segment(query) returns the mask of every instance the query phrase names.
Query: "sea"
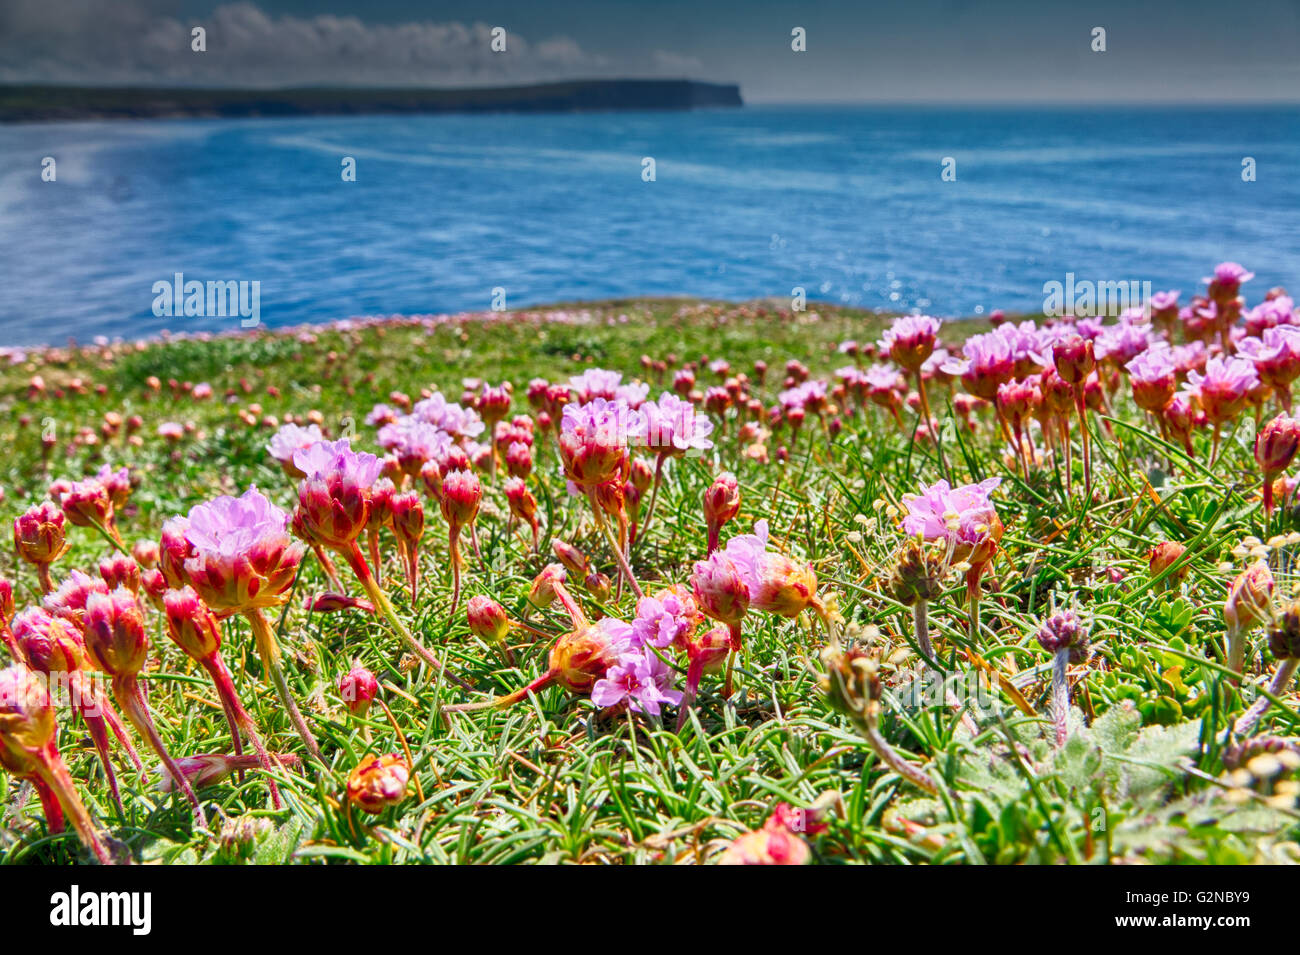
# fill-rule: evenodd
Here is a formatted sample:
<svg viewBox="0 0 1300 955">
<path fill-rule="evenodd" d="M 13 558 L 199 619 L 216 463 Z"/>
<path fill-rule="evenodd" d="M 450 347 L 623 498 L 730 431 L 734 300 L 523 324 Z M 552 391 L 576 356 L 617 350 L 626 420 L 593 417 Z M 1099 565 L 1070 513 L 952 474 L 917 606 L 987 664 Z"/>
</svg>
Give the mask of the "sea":
<svg viewBox="0 0 1300 955">
<path fill-rule="evenodd" d="M 1300 110 L 1288 107 L 986 108 L 796 106 L 670 112 L 315 117 L 30 123 L 0 126 L 0 347 L 151 337 L 161 332 L 227 331 L 251 320 L 199 295 L 191 309 L 174 307 L 184 283 L 241 283 L 257 292 L 258 324 L 282 326 L 360 316 L 474 312 L 636 296 L 686 296 L 737 301 L 767 298 L 953 317 L 1041 310 L 1050 283 L 1127 282 L 1191 293 L 1220 260 L 1239 261 L 1257 274 L 1246 290 L 1254 301 L 1275 284 L 1300 289 Z"/>
</svg>

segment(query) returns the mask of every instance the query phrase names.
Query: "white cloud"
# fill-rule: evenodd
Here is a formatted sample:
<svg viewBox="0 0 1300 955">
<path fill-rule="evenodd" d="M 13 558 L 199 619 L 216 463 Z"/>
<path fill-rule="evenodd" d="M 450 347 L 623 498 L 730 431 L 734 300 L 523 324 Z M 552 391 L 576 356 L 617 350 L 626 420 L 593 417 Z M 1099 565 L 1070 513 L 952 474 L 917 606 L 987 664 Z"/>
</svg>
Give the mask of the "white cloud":
<svg viewBox="0 0 1300 955">
<path fill-rule="evenodd" d="M 271 86 L 286 85 L 491 85 L 606 74 L 611 66 L 606 58 L 584 51 L 576 41 L 562 36 L 535 40 L 508 32 L 506 53 L 491 51 L 491 23 L 423 22 L 372 25 L 352 16 L 319 15 L 307 18 L 269 15 L 251 1 L 218 6 L 209 18 L 181 22 L 153 0 L 116 0 L 112 5 L 85 0 L 69 0 L 53 10 L 47 0 L 6 0 L 0 7 L 0 81 L 79 83 Z M 207 52 L 190 51 L 191 27 L 206 27 Z"/>
<path fill-rule="evenodd" d="M 697 78 L 705 73 L 704 63 L 697 57 L 679 54 L 671 51 L 655 50 L 652 55 L 652 63 L 656 73 L 689 78 Z"/>
</svg>

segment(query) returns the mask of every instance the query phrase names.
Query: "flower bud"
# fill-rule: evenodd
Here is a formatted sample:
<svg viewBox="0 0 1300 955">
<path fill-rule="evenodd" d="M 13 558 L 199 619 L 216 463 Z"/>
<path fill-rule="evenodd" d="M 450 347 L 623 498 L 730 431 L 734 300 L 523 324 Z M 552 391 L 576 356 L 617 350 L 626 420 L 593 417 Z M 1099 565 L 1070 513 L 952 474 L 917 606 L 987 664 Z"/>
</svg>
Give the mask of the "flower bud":
<svg viewBox="0 0 1300 955">
<path fill-rule="evenodd" d="M 758 586 L 751 591 L 749 608 L 790 618 L 795 617 L 807 607 L 817 605 L 816 577 L 811 564 L 797 561 L 780 554 L 767 553 L 759 566 Z"/>
<path fill-rule="evenodd" d="M 1077 388 L 1085 382 L 1095 366 L 1093 342 L 1073 333 L 1055 344 L 1052 351 L 1055 368 L 1061 380 Z"/>
<path fill-rule="evenodd" d="M 621 652 L 626 648 L 626 644 L 611 636 L 611 631 L 603 625 L 612 618 L 607 618 L 594 625 L 582 626 L 560 636 L 548 655 L 548 669 L 554 676 L 555 682 L 575 693 L 589 693 L 596 682 L 604 677 L 608 669 L 617 663 Z M 610 621 L 617 626 L 619 621 Z"/>
<path fill-rule="evenodd" d="M 12 583 L 6 578 L 0 577 L 0 622 L 9 622 L 14 618 L 15 606 Z"/>
<path fill-rule="evenodd" d="M 1224 607 L 1225 622 L 1230 630 L 1242 630 L 1267 621 L 1271 616 L 1271 607 L 1275 584 L 1273 575 L 1265 560 L 1259 560 L 1240 574 L 1230 587 Z"/>
<path fill-rule="evenodd" d="M 735 518 L 739 512 L 741 504 L 741 495 L 736 477 L 728 472 L 718 476 L 704 493 L 703 502 L 703 509 L 711 541 L 716 541 L 718 533 L 724 525 Z"/>
<path fill-rule="evenodd" d="M 44 674 L 65 673 L 80 670 L 89 666 L 81 633 L 68 622 L 39 608 L 28 608 L 13 618 L 12 631 L 28 665 L 34 670 Z"/>
<path fill-rule="evenodd" d="M 471 470 L 457 470 L 447 473 L 443 478 L 440 505 L 443 516 L 451 527 L 458 529 L 471 523 L 477 515 L 482 497 L 482 488 L 479 479 Z"/>
<path fill-rule="evenodd" d="M 188 522 L 185 518 L 175 517 L 164 522 L 160 535 L 158 565 L 171 587 L 180 587 L 186 583 L 187 577 L 184 564 L 192 549 L 185 535 Z"/>
<path fill-rule="evenodd" d="M 347 780 L 347 794 L 349 801 L 361 811 L 375 815 L 403 801 L 410 777 L 410 769 L 403 757 L 396 754 L 367 757 L 353 769 Z"/>
<path fill-rule="evenodd" d="M 505 459 L 508 472 L 511 476 L 522 479 L 528 477 L 532 472 L 534 464 L 532 449 L 526 444 L 517 441 L 511 443 L 507 449 Z"/>
<path fill-rule="evenodd" d="M 548 564 L 537 576 L 530 587 L 529 600 L 533 605 L 543 609 L 551 605 L 557 597 L 553 584 L 557 582 L 563 583 L 566 578 L 565 568 L 559 564 Z"/>
<path fill-rule="evenodd" d="M 124 588 L 119 588 L 108 594 L 93 594 L 87 602 L 85 617 L 85 644 L 90 657 L 98 667 L 111 676 L 133 676 L 142 670 L 147 659 L 149 647 L 142 614 L 133 594 Z"/>
<path fill-rule="evenodd" d="M 646 493 L 653 484 L 654 476 L 654 471 L 644 459 L 638 457 L 632 460 L 630 465 L 629 478 L 630 483 L 642 494 Z"/>
<path fill-rule="evenodd" d="M 252 754 L 232 755 L 221 753 L 211 753 L 176 758 L 172 761 L 190 786 L 196 789 L 216 784 L 235 772 L 261 768 L 260 757 Z M 176 781 L 168 769 L 161 768 L 155 790 L 164 793 L 175 791 Z M 275 754 L 269 758 L 288 767 L 297 763 L 299 758 L 291 754 Z"/>
<path fill-rule="evenodd" d="M 535 498 L 521 479 L 512 477 L 505 482 L 503 487 L 511 513 L 517 518 L 531 525 L 536 522 L 537 503 Z"/>
<path fill-rule="evenodd" d="M 164 574 L 158 568 L 152 568 L 143 572 L 141 576 L 141 587 L 145 595 L 157 610 L 163 610 L 163 599 L 170 586 Z"/>
<path fill-rule="evenodd" d="M 467 619 L 470 630 L 478 637 L 490 643 L 503 644 L 511 627 L 507 611 L 496 601 L 485 595 L 476 595 L 467 602 Z"/>
<path fill-rule="evenodd" d="M 38 565 L 48 565 L 64 553 L 68 547 L 65 534 L 65 518 L 63 512 L 50 503 L 46 502 L 31 508 L 14 520 L 14 539 L 16 548 L 20 557 L 30 563 Z"/>
<path fill-rule="evenodd" d="M 424 531 L 425 517 L 423 503 L 418 493 L 414 491 L 408 491 L 393 494 L 391 498 L 391 514 L 394 533 L 400 545 L 407 548 L 416 548 Z"/>
<path fill-rule="evenodd" d="M 1290 466 L 1300 446 L 1300 420 L 1280 414 L 1261 427 L 1255 438 L 1254 451 L 1256 461 L 1265 480 L 1271 480 Z"/>
<path fill-rule="evenodd" d="M 608 575 L 601 572 L 591 572 L 584 578 L 584 585 L 590 594 L 600 603 L 607 603 L 610 599 L 612 583 Z"/>
<path fill-rule="evenodd" d="M 1076 664 L 1083 662 L 1088 656 L 1088 634 L 1074 611 L 1067 610 L 1053 615 L 1047 619 L 1037 633 L 1037 640 L 1046 651 L 1053 654 L 1060 650 L 1069 650 L 1069 663 Z"/>
<path fill-rule="evenodd" d="M 723 623 L 736 624 L 746 615 L 750 601 L 750 594 L 742 576 L 732 560 L 723 553 L 714 553 L 707 561 L 696 562 L 691 580 L 693 595 L 700 609 L 707 615 Z"/>
<path fill-rule="evenodd" d="M 552 548 L 555 555 L 568 572 L 579 578 L 585 578 L 589 571 L 589 561 L 585 554 L 572 545 L 556 537 L 552 542 Z"/>
<path fill-rule="evenodd" d="M 156 542 L 148 540 L 141 540 L 136 542 L 132 549 L 132 556 L 142 569 L 151 569 L 159 562 L 160 556 L 159 546 Z"/>
<path fill-rule="evenodd" d="M 188 656 L 199 661 L 207 660 L 218 653 L 221 643 L 221 627 L 215 616 L 194 590 L 188 586 L 181 589 L 167 591 L 163 597 L 163 606 L 169 636 Z"/>
<path fill-rule="evenodd" d="M 121 553 L 114 553 L 101 561 L 99 565 L 100 575 L 109 589 L 124 588 L 138 594 L 141 582 L 141 569 L 134 559 L 128 555 Z"/>
<path fill-rule="evenodd" d="M 377 530 L 390 525 L 392 520 L 392 500 L 396 492 L 396 488 L 392 480 L 386 477 L 379 477 L 372 486 L 370 493 L 371 500 L 370 511 L 366 526 L 368 530 Z"/>
<path fill-rule="evenodd" d="M 125 505 L 130 496 L 132 490 L 130 474 L 126 467 L 113 471 L 106 464 L 98 473 L 94 479 L 102 485 L 109 498 L 114 509 L 120 509 Z"/>
<path fill-rule="evenodd" d="M 102 581 L 91 577 L 77 570 L 73 570 L 65 581 L 52 593 L 45 596 L 42 602 L 44 607 L 52 613 L 69 621 L 79 630 L 84 629 L 86 608 L 91 597 L 97 594 L 108 594 L 108 589 Z"/>
<path fill-rule="evenodd" d="M 332 613 L 350 609 L 359 609 L 368 613 L 375 613 L 375 608 L 369 601 L 362 598 L 326 591 L 314 597 L 309 597 L 304 601 L 304 606 L 308 613 Z"/>
<path fill-rule="evenodd" d="M 726 625 L 718 625 L 699 635 L 688 637 L 686 643 L 688 657 L 693 662 L 698 662 L 704 672 L 712 672 L 721 668 L 732 648 L 730 632 Z"/>
<path fill-rule="evenodd" d="M 44 682 L 37 674 L 19 663 L 0 671 L 0 749 L 7 757 L 5 765 L 15 769 L 19 767 L 30 773 L 36 761 L 42 759 L 48 747 L 54 742 L 56 730 L 54 710 Z"/>
<path fill-rule="evenodd" d="M 1151 548 L 1148 553 L 1148 557 L 1151 577 L 1156 577 L 1163 573 L 1175 564 L 1186 552 L 1186 546 L 1174 541 L 1164 541 Z M 1189 565 L 1185 563 L 1165 580 L 1166 587 L 1183 580 L 1189 571 Z"/>
<path fill-rule="evenodd" d="M 60 496 L 60 505 L 68 522 L 80 527 L 105 527 L 110 523 L 113 513 L 113 505 L 105 486 L 96 480 L 90 479 L 85 481 L 75 482 Z"/>
<path fill-rule="evenodd" d="M 340 697 L 351 714 L 360 717 L 364 717 L 379 692 L 379 684 L 373 673 L 359 662 L 355 662 L 352 667 L 339 681 L 338 688 Z"/>
<path fill-rule="evenodd" d="M 894 570 L 887 585 L 894 599 L 905 606 L 913 606 L 919 601 L 931 601 L 942 595 L 948 564 L 945 554 L 935 548 L 926 546 L 918 539 L 911 539 L 901 548 L 896 557 Z"/>
</svg>

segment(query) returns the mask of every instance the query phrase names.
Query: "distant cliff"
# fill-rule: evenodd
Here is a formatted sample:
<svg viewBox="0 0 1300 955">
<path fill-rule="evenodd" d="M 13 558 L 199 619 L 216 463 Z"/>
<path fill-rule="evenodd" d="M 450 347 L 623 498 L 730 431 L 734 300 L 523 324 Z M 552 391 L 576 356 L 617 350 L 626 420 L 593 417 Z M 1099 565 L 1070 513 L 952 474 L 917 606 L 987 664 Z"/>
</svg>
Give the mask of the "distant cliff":
<svg viewBox="0 0 1300 955">
<path fill-rule="evenodd" d="M 679 80 L 593 80 L 510 87 L 463 89 L 374 88 L 230 89 L 0 85 L 0 122 L 116 118 L 293 116 L 327 114 L 487 112 L 564 112 L 632 110 L 685 110 L 708 107 L 742 107 L 739 86 Z"/>
</svg>

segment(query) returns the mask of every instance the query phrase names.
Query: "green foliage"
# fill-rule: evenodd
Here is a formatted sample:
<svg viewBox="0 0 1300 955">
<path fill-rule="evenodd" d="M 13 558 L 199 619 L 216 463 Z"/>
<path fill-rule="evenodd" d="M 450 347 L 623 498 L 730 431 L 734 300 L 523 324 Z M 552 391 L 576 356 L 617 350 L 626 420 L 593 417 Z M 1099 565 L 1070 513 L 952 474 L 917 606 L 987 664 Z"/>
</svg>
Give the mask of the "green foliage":
<svg viewBox="0 0 1300 955">
<path fill-rule="evenodd" d="M 1229 577 L 1219 568 L 1246 535 L 1262 536 L 1247 429 L 1230 437 L 1213 471 L 1149 433 L 1122 391 L 1111 399 L 1115 438 L 1096 441 L 1096 499 L 1084 507 L 1077 451 L 1070 498 L 1061 462 L 1018 477 L 987 412 L 945 433 L 954 483 L 1001 475 L 996 501 L 1007 533 L 985 597 L 979 646 L 969 644 L 964 589 L 955 574 L 929 612 L 938 661 L 958 682 L 1000 673 L 1035 712 L 1025 715 L 1001 687 L 971 734 L 948 705 L 891 705 L 881 724 L 887 741 L 944 783 L 937 798 L 918 798 L 820 698 L 817 655 L 826 638 L 814 621 L 750 615 L 733 698 L 711 677 L 681 734 L 655 722 L 598 713 L 588 700 L 552 687 L 509 710 L 442 717 L 440 707 L 515 689 L 544 671 L 549 640 L 516 629 L 514 666 L 470 634 L 462 613 L 450 621 L 446 527 L 430 507 L 420 596 L 412 608 L 390 540 L 384 543 L 383 580 L 416 633 L 477 690 L 472 695 L 411 665 L 383 622 L 357 613 L 307 616 L 302 598 L 327 588 L 316 562 L 307 562 L 282 627 L 291 685 L 324 749 L 327 764 L 277 773 L 286 808 L 273 812 L 261 773 L 233 776 L 202 791 L 213 831 L 192 832 L 186 805 L 123 772 L 124 817 L 111 805 L 98 763 L 65 712 L 59 742 L 93 814 L 139 860 L 158 864 L 468 862 L 706 862 L 739 833 L 761 826 L 776 803 L 834 805 L 826 831 L 808 837 L 816 858 L 825 863 L 1232 862 L 1288 859 L 1297 824 L 1283 781 L 1232 781 L 1221 762 L 1228 728 L 1252 695 L 1224 677 L 1222 604 Z M 792 317 L 771 309 L 670 301 L 631 301 L 490 320 L 345 328 L 52 352 L 0 371 L 0 480 L 9 517 L 42 498 L 51 479 L 92 474 L 103 462 L 129 466 L 138 483 L 120 521 L 127 543 L 156 537 L 163 520 L 211 496 L 257 485 L 288 508 L 293 488 L 264 452 L 275 421 L 314 412 L 328 432 L 374 441 L 363 419 L 374 404 L 436 387 L 456 401 L 464 377 L 514 382 L 517 414 L 530 378 L 562 379 L 600 365 L 669 389 L 673 377 L 645 370 L 641 361 L 723 359 L 754 379 L 756 359 L 770 366 L 759 393 L 770 406 L 792 358 L 824 378 L 850 360 L 835 350 L 842 340 L 874 341 L 883 319 L 833 307 Z M 834 439 L 811 417 L 796 440 L 787 429 L 765 441 L 770 463 L 744 455 L 735 419 L 719 430 L 717 455 L 670 461 L 652 524 L 633 550 L 633 567 L 646 585 L 684 581 L 705 548 L 700 496 L 717 470 L 734 470 L 743 486 L 743 510 L 728 534 L 767 518 L 778 546 L 813 561 L 822 594 L 835 596 L 846 627 L 887 660 L 890 690 L 900 690 L 915 659 L 911 614 L 883 586 L 902 535 L 894 524 L 901 495 L 941 476 L 932 447 L 875 405 L 849 415 Z M 173 755 L 229 751 L 230 736 L 205 676 L 169 644 L 154 614 L 150 704 Z M 411 753 L 421 793 L 373 818 L 358 814 L 343 796 L 347 775 L 366 753 L 403 751 L 394 727 L 376 707 L 364 720 L 346 714 L 336 684 L 357 658 L 374 670 Z M 528 584 L 549 558 L 505 525 L 506 499 L 490 479 L 478 533 L 483 562 L 470 556 L 465 595 L 488 593 L 546 635 L 560 633 L 561 616 L 527 608 Z M 1075 606 L 1091 626 L 1092 658 L 1071 670 L 1071 736 L 1058 753 L 1048 724 L 1050 661 L 1032 636 L 1048 612 Z M 539 439 L 532 487 L 539 501 L 544 537 L 572 542 L 613 578 L 617 571 L 583 503 L 568 497 L 552 448 Z M 227 620 L 223 652 L 244 702 L 273 751 L 305 755 L 266 683 L 245 624 Z M 37 802 L 6 777 L 0 844 L 6 862 L 65 862 L 78 857 L 75 842 L 47 835 Z M 99 537 L 76 527 L 54 574 L 92 569 L 107 550 Z M 1163 539 L 1187 545 L 1186 579 L 1152 578 L 1145 553 Z M 35 575 L 6 553 L 0 571 L 15 581 L 19 607 L 39 599 Z M 99 431 L 107 412 L 143 418 L 137 441 Z M 1257 630 L 1248 635 L 1249 683 L 1272 666 Z M 1260 731 L 1289 732 L 1296 714 L 1273 706 Z M 211 384 L 213 398 L 199 403 L 167 381 Z M 635 610 L 626 588 L 604 610 L 627 620 Z M 177 443 L 157 436 L 163 421 L 192 426 Z M 28 398 L 29 378 L 39 374 L 47 390 Z M 721 383 L 701 364 L 697 388 Z M 938 416 L 952 415 L 947 397 L 933 396 Z M 1293 560 L 1287 544 L 1274 552 L 1279 567 Z M 42 430 L 55 436 L 47 459 Z"/>
</svg>

